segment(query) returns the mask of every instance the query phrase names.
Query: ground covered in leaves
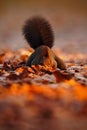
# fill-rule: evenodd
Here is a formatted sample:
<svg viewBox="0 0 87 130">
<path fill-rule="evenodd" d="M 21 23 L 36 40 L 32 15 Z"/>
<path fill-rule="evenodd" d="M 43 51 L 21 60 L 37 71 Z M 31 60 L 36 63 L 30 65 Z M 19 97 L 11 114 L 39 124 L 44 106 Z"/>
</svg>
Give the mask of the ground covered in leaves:
<svg viewBox="0 0 87 130">
<path fill-rule="evenodd" d="M 63 53 L 59 50 L 54 52 L 63 59 L 66 65 L 66 70 L 55 69 L 51 68 L 48 66 L 39 66 L 41 65 L 29 67 L 25 66 L 26 61 L 29 55 L 31 55 L 32 51 L 33 50 L 24 49 L 18 50 L 14 52 L 8 49 L 0 51 L 0 130 L 20 130 L 49 130 L 47 129 L 54 130 L 78 130 L 76 129 L 82 130 L 86 130 L 87 128 L 87 59 L 86 55 L 80 54 L 71 54 L 73 55 Z"/>
</svg>

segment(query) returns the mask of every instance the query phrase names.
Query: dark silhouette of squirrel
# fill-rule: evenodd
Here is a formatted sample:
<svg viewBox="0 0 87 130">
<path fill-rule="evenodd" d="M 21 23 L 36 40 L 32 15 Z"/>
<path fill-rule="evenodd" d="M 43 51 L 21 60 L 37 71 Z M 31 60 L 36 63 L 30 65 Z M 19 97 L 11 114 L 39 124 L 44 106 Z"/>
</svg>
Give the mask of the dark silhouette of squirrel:
<svg viewBox="0 0 87 130">
<path fill-rule="evenodd" d="M 40 16 L 36 16 L 31 18 L 26 21 L 24 26 L 23 27 L 23 33 L 25 38 L 32 48 L 35 49 L 35 50 L 28 59 L 26 63 L 26 65 L 31 67 L 33 65 L 47 65 L 55 68 L 66 69 L 66 67 L 63 61 L 58 57 L 57 57 L 51 49 L 53 45 L 54 40 L 54 36 L 51 26 L 48 21 Z"/>
</svg>

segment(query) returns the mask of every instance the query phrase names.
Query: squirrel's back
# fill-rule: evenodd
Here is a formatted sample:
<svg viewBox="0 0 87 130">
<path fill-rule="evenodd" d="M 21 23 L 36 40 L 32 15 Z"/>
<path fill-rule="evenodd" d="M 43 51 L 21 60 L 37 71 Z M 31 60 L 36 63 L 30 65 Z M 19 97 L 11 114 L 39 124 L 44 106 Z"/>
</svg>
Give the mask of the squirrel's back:
<svg viewBox="0 0 87 130">
<path fill-rule="evenodd" d="M 23 27 L 23 33 L 25 38 L 32 48 L 36 49 L 38 47 L 42 45 L 45 45 L 51 48 L 53 46 L 54 38 L 53 32 L 51 26 L 47 20 L 41 17 L 37 16 L 35 17 L 31 17 L 33 18 L 28 19 Z"/>
</svg>

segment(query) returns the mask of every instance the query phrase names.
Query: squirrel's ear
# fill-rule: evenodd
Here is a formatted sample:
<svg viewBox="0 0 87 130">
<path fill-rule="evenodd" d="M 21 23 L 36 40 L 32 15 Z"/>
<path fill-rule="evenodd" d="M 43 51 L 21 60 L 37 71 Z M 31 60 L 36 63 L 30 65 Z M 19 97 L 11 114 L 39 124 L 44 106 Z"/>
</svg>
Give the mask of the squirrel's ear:
<svg viewBox="0 0 87 130">
<path fill-rule="evenodd" d="M 25 24 L 22 29 L 23 33 L 25 38 L 32 48 L 36 49 L 38 47 L 42 45 L 45 45 L 51 48 L 53 45 L 54 40 L 54 36 L 51 26 L 47 20 L 46 19 L 39 16 L 34 16 L 36 17 L 33 17 L 29 19 L 25 22 Z"/>
</svg>

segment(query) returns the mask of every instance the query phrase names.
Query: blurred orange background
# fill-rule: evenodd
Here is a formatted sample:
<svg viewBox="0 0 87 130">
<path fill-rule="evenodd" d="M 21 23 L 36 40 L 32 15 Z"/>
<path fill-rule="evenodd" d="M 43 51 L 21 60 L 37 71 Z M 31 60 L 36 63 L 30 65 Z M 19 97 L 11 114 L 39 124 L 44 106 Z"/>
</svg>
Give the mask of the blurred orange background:
<svg viewBox="0 0 87 130">
<path fill-rule="evenodd" d="M 85 0 L 35 0 L 0 0 L 0 48 L 8 48 L 17 49 L 29 46 L 25 40 L 22 34 L 22 27 L 24 23 L 25 20 L 34 15 L 40 15 L 47 18 L 52 25 L 55 35 L 55 43 L 54 48 L 60 48 L 65 51 L 72 53 L 74 52 L 74 53 L 80 50 L 83 54 L 83 52 L 86 53 L 87 49 L 87 1 Z"/>
</svg>

